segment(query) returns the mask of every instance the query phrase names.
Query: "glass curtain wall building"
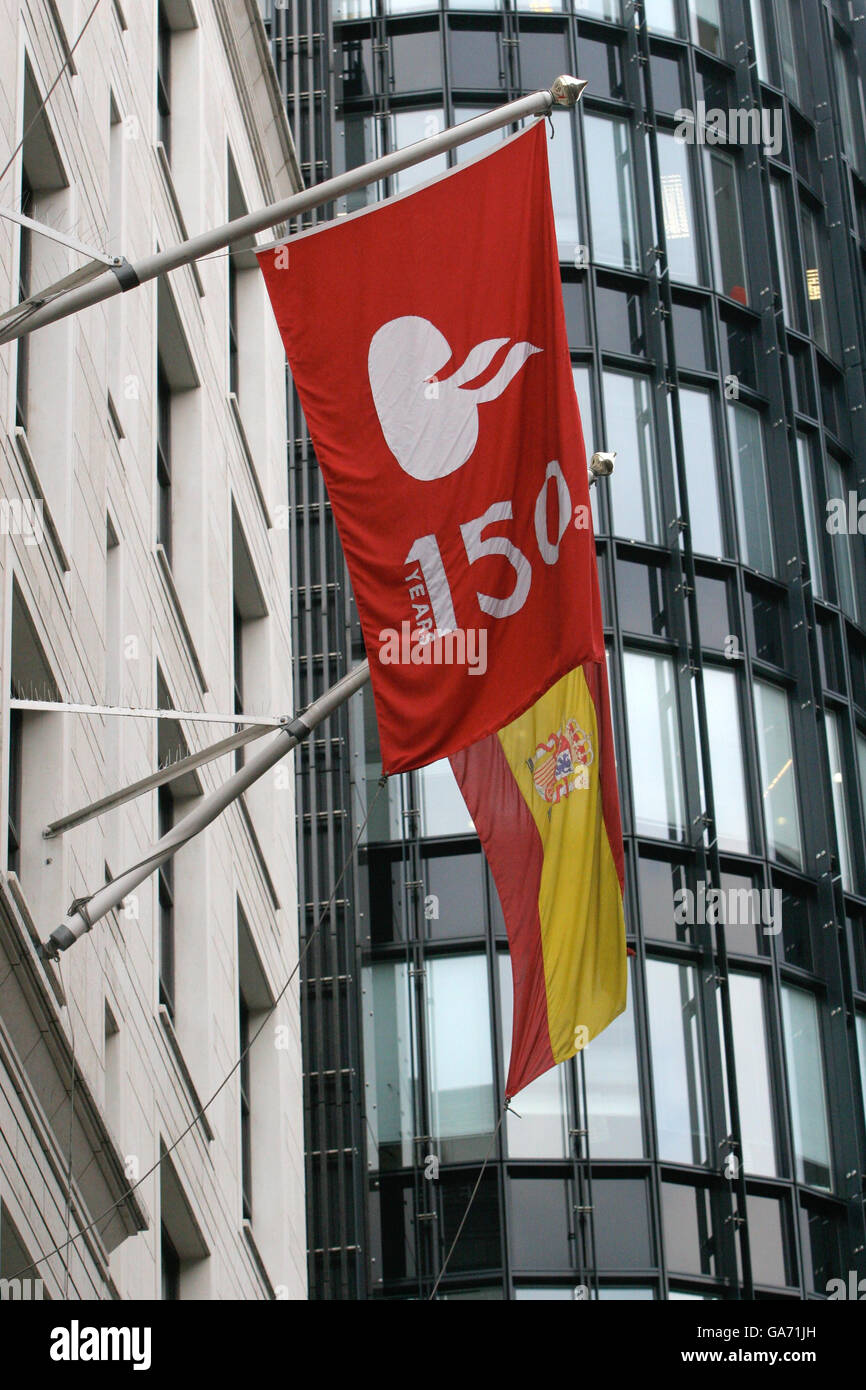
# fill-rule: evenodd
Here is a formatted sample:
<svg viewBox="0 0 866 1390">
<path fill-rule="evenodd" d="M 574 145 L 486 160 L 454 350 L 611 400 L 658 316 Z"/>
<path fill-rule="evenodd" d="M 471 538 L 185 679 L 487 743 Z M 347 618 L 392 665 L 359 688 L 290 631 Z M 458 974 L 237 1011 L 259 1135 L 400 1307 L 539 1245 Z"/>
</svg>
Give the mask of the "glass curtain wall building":
<svg viewBox="0 0 866 1390">
<path fill-rule="evenodd" d="M 521 1093 L 504 1125 L 438 1296 L 458 1298 L 811 1298 L 864 1264 L 866 1015 L 866 137 L 861 75 L 866 73 L 866 35 L 836 0 L 645 0 L 527 0 L 526 4 L 381 0 L 262 0 L 306 180 L 313 183 L 573 72 L 589 82 L 578 111 L 553 113 L 548 144 L 569 340 L 587 447 L 618 450 L 617 473 L 593 492 L 626 848 L 630 986 L 628 1011 L 583 1053 Z M 373 705 L 356 698 L 300 756 L 298 771 L 302 890 L 309 932 L 369 811 L 362 847 L 306 960 L 304 1026 L 311 1295 L 324 1298 L 429 1297 L 493 1138 L 510 1046 L 511 969 L 497 896 L 448 765 L 435 765 L 380 787 Z M 301 414 L 293 403 L 290 455 L 297 701 L 305 704 L 364 654 L 333 522 Z M 470 145 L 322 212 L 338 216 L 421 181 L 476 151 Z"/>
</svg>

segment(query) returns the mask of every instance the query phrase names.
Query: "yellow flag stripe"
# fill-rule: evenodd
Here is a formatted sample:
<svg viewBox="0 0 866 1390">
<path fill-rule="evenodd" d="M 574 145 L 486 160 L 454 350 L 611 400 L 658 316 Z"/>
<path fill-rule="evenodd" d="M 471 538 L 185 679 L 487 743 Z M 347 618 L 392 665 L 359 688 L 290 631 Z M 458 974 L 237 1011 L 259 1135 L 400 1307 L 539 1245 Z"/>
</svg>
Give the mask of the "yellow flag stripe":
<svg viewBox="0 0 866 1390">
<path fill-rule="evenodd" d="M 537 828 L 544 852 L 539 895 L 539 909 L 550 1037 L 554 1060 L 558 1063 L 575 1054 L 625 1009 L 627 968 L 622 896 L 603 814 L 599 767 L 598 715 L 581 667 L 559 680 L 531 708 L 498 733 L 503 752 Z M 557 803 L 546 799 L 536 782 L 550 792 L 553 752 L 544 749 L 556 735 L 568 730 L 589 757 L 584 774 Z"/>
</svg>

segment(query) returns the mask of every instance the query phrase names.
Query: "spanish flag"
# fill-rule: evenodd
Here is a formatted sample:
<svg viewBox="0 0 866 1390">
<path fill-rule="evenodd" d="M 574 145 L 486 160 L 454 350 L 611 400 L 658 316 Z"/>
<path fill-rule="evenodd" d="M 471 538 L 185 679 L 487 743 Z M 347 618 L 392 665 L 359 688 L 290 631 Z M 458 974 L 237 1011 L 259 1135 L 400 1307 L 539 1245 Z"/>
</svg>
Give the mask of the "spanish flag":
<svg viewBox="0 0 866 1390">
<path fill-rule="evenodd" d="M 500 897 L 508 933 L 514 981 L 514 1030 L 506 1094 L 512 1097 L 542 1073 L 577 1053 L 625 1009 L 627 965 L 623 905 L 624 861 L 605 663 L 588 662 L 561 678 L 525 712 L 498 732 L 451 757 L 451 764 L 486 853 Z"/>
</svg>

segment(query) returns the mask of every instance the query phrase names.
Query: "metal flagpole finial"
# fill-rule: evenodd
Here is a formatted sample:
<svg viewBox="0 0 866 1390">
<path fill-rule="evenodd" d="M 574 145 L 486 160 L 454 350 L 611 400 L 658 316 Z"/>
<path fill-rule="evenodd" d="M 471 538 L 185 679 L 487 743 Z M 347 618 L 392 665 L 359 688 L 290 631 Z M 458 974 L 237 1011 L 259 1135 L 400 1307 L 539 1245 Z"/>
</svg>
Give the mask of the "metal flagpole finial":
<svg viewBox="0 0 866 1390">
<path fill-rule="evenodd" d="M 550 92 L 557 104 L 567 107 L 574 107 L 582 95 L 587 85 L 587 81 L 565 74 L 558 77 L 551 86 Z"/>
</svg>

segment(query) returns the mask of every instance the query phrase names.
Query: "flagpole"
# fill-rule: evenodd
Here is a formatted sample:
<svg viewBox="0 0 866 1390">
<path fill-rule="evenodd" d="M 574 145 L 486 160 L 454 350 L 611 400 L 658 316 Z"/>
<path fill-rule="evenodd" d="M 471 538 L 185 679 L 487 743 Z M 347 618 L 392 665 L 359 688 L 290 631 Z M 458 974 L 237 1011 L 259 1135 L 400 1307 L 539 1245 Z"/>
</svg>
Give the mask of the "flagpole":
<svg viewBox="0 0 866 1390">
<path fill-rule="evenodd" d="M 85 285 L 66 292 L 0 331 L 0 344 L 7 343 L 153 279 L 351 192 L 528 116 L 545 114 L 555 106 L 573 107 L 582 94 L 587 82 L 564 74 L 556 79 L 549 90 L 542 90 L 509 103 L 279 201 L 207 231 L 131 265 L 125 259 Z"/>
<path fill-rule="evenodd" d="M 61 924 L 54 930 L 42 949 L 46 957 L 55 958 L 95 925 L 98 920 L 120 905 L 131 892 L 184 844 L 209 825 L 250 786 L 258 780 L 370 679 L 369 662 L 365 660 L 328 690 L 305 711 L 283 727 L 270 742 L 222 785 L 202 798 L 199 803 L 148 850 L 141 861 L 88 898 L 74 902 Z"/>
</svg>

